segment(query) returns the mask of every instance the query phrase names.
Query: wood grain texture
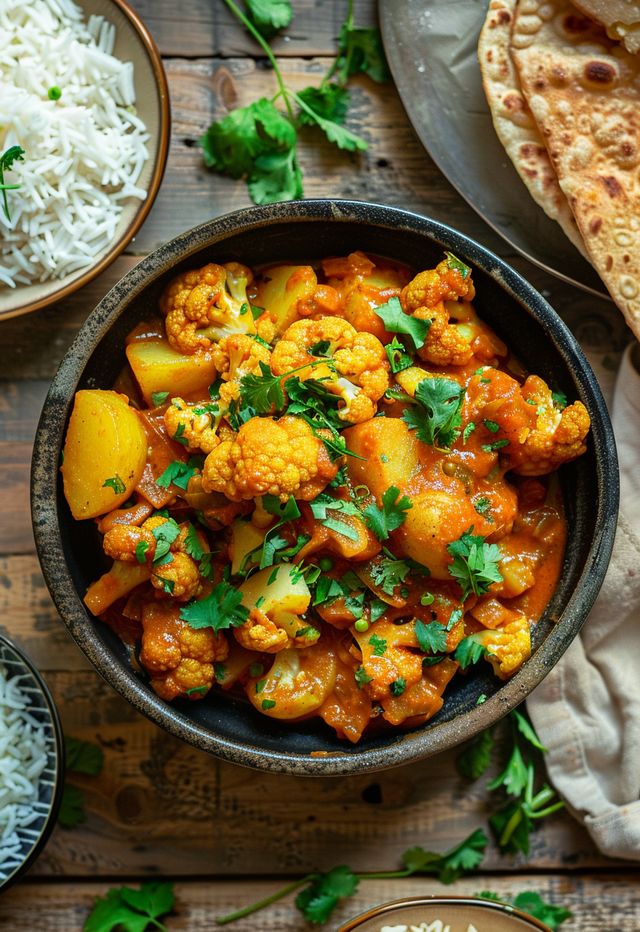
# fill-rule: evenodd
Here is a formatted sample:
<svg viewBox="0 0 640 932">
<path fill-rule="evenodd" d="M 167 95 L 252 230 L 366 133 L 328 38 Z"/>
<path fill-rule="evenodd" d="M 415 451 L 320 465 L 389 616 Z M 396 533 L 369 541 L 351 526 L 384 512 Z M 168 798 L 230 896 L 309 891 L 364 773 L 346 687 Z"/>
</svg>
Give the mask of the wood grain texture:
<svg viewBox="0 0 640 932">
<path fill-rule="evenodd" d="M 222 0 L 191 0 L 187 3 L 177 3 L 173 0 L 133 0 L 132 5 L 150 30 L 163 55 L 188 57 L 241 56 L 255 57 L 263 54 L 255 42 L 238 22 Z M 335 52 L 338 34 L 347 12 L 347 0 L 328 2 L 324 0 L 293 0 L 294 17 L 291 26 L 272 40 L 274 51 L 280 56 L 304 56 L 329 55 Z M 354 0 L 354 21 L 357 26 L 367 27 L 377 23 L 376 5 L 369 0 Z"/>
<path fill-rule="evenodd" d="M 410 878 L 402 880 L 362 881 L 356 894 L 337 908 L 327 928 L 333 930 L 341 923 L 380 903 L 408 896 L 452 895 L 472 895 L 481 890 L 493 890 L 503 897 L 511 898 L 523 891 L 537 890 L 544 899 L 570 909 L 574 917 L 560 928 L 570 932 L 637 932 L 640 912 L 640 887 L 635 874 L 606 874 L 558 877 L 525 873 L 511 878 L 483 874 L 460 880 L 452 887 L 444 887 L 430 878 Z M 41 927 L 43 913 L 47 916 L 47 932 L 79 932 L 96 898 L 106 893 L 110 884 L 91 882 L 84 883 L 44 884 L 28 880 L 4 895 L 0 904 L 0 926 L 16 932 L 32 932 Z M 213 919 L 277 891 L 280 885 L 277 881 L 248 880 L 236 881 L 176 882 L 175 887 L 175 913 L 165 921 L 169 932 L 210 932 L 214 928 Z M 255 915 L 228 926 L 234 932 L 298 932 L 309 928 L 293 905 L 292 896 Z"/>
</svg>

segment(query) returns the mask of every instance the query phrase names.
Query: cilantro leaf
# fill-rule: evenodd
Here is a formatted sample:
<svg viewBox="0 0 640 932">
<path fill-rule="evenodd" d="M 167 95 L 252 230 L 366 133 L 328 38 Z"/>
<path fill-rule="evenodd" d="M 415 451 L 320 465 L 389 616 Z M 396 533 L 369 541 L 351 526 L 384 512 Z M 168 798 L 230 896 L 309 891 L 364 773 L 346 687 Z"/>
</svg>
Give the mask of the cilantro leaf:
<svg viewBox="0 0 640 932">
<path fill-rule="evenodd" d="M 551 395 L 554 406 L 561 410 L 567 407 L 568 401 L 567 397 L 564 392 L 557 390 L 558 391 L 553 391 Z"/>
<path fill-rule="evenodd" d="M 486 647 L 476 639 L 474 635 L 470 635 L 462 640 L 458 645 L 454 654 L 454 658 L 459 664 L 462 670 L 466 670 L 471 665 L 475 664 L 486 654 Z"/>
<path fill-rule="evenodd" d="M 213 123 L 199 140 L 205 163 L 208 167 L 236 178 L 252 175 L 257 157 L 270 153 L 287 153 L 295 147 L 296 137 L 295 129 L 289 120 L 275 106 L 273 102 L 264 97 L 245 107 L 234 109 L 221 120 Z"/>
<path fill-rule="evenodd" d="M 149 926 L 166 931 L 166 927 L 158 919 L 172 911 L 174 904 L 173 883 L 151 881 L 142 883 L 139 889 L 124 887 L 110 889 L 105 896 L 97 899 L 83 927 L 84 932 L 111 932 L 116 929 L 123 929 L 127 932 L 145 932 Z"/>
<path fill-rule="evenodd" d="M 296 94 L 292 94 L 294 98 L 310 122 L 320 127 L 330 142 L 334 143 L 338 148 L 349 151 L 365 151 L 369 145 L 362 139 L 338 123 L 325 118 L 314 110 L 305 99 Z"/>
<path fill-rule="evenodd" d="M 240 381 L 240 392 L 243 405 L 252 407 L 257 414 L 265 414 L 281 410 L 284 405 L 284 395 L 281 383 L 282 376 L 274 376 L 266 363 L 260 360 L 261 375 L 250 374 L 243 376 Z"/>
<path fill-rule="evenodd" d="M 162 565 L 163 562 L 168 562 L 164 560 L 170 550 L 170 546 L 180 534 L 180 528 L 174 519 L 168 518 L 164 523 L 152 529 L 152 532 L 157 541 L 154 561 L 154 565 Z"/>
<path fill-rule="evenodd" d="M 264 36 L 269 37 L 279 30 L 290 26 L 293 14 L 291 0 L 245 0 L 247 11 L 252 21 Z"/>
<path fill-rule="evenodd" d="M 506 438 L 502 438 L 486 444 L 481 444 L 481 449 L 485 452 L 494 452 L 505 447 L 509 445 L 509 440 Z"/>
<path fill-rule="evenodd" d="M 106 479 L 103 484 L 103 487 L 111 487 L 115 495 L 120 495 L 126 491 L 126 487 L 120 476 L 116 474 L 115 476 Z"/>
<path fill-rule="evenodd" d="M 500 561 L 502 557 L 499 547 L 494 544 L 487 544 L 482 536 L 472 534 L 473 526 L 468 531 L 463 533 L 459 539 L 449 544 L 447 549 L 453 560 L 448 568 L 450 575 L 457 580 L 462 590 L 462 600 L 465 601 L 471 593 L 480 595 L 488 591 L 490 585 L 503 579 L 498 567 Z"/>
<path fill-rule="evenodd" d="M 385 346 L 385 350 L 391 369 L 392 373 L 396 374 L 413 365 L 413 360 L 410 354 L 408 353 L 403 344 L 395 335 L 391 342 Z"/>
<path fill-rule="evenodd" d="M 503 787 L 508 794 L 516 797 L 520 795 L 526 787 L 528 778 L 528 769 L 518 745 L 514 744 L 506 766 L 503 771 L 487 784 L 487 789 L 491 791 Z"/>
<path fill-rule="evenodd" d="M 167 488 L 172 484 L 186 491 L 190 480 L 198 471 L 199 467 L 197 458 L 191 458 L 188 463 L 176 460 L 170 463 L 163 472 L 156 480 L 156 484 L 163 488 Z"/>
<path fill-rule="evenodd" d="M 198 561 L 202 560 L 205 553 L 200 541 L 197 530 L 193 524 L 189 523 L 188 529 L 184 541 L 184 546 L 185 552 L 195 560 Z"/>
<path fill-rule="evenodd" d="M 463 431 L 463 443 L 466 444 L 470 436 L 476 428 L 475 422 L 470 421 L 465 427 Z"/>
<path fill-rule="evenodd" d="M 13 145 L 6 149 L 0 156 L 0 190 L 2 193 L 3 211 L 7 221 L 11 221 L 10 211 L 8 206 L 7 191 L 20 189 L 21 184 L 16 184 L 10 185 L 5 183 L 4 172 L 10 170 L 16 161 L 24 161 L 25 150 L 20 145 Z"/>
<path fill-rule="evenodd" d="M 159 407 L 165 403 L 169 395 L 169 391 L 160 391 L 158 392 L 152 392 L 151 397 L 153 407 Z"/>
<path fill-rule="evenodd" d="M 73 785 L 65 782 L 63 788 L 61 802 L 57 818 L 60 825 L 64 828 L 71 829 L 76 827 L 86 821 L 85 800 L 84 794 L 80 789 Z"/>
<path fill-rule="evenodd" d="M 367 506 L 363 512 L 366 524 L 379 540 L 386 540 L 392 531 L 396 530 L 403 524 L 407 517 L 406 512 L 412 508 L 411 500 L 406 495 L 402 495 L 397 487 L 391 486 L 382 494 L 382 509 L 374 503 Z"/>
<path fill-rule="evenodd" d="M 428 568 L 411 560 L 404 560 L 396 558 L 389 551 L 385 551 L 385 555 L 370 564 L 369 571 L 374 584 L 387 594 L 393 596 L 396 588 L 403 583 L 411 571 L 426 576 L 430 575 Z"/>
<path fill-rule="evenodd" d="M 89 775 L 98 775 L 102 770 L 104 762 L 103 750 L 96 744 L 71 737 L 65 735 L 64 741 L 65 749 L 65 768 L 67 772 L 71 772 Z"/>
<path fill-rule="evenodd" d="M 257 157 L 247 183 L 249 192 L 255 204 L 269 204 L 284 200 L 294 200 L 301 199 L 304 195 L 302 183 L 302 176 L 297 159 L 296 148 L 292 148 L 282 152 L 269 152 Z"/>
<path fill-rule="evenodd" d="M 449 884 L 458 879 L 462 874 L 477 868 L 482 861 L 485 849 L 488 843 L 488 839 L 483 829 L 477 829 L 459 844 L 443 854 L 427 851 L 419 846 L 408 849 L 402 856 L 403 863 L 408 871 L 412 874 L 435 874 L 442 883 Z"/>
<path fill-rule="evenodd" d="M 349 93 L 346 88 L 334 83 L 326 83 L 316 87 L 308 87 L 299 92 L 297 96 L 320 117 L 338 124 L 344 123 L 350 102 Z M 310 125 L 316 121 L 302 108 L 297 121 L 302 125 Z"/>
<path fill-rule="evenodd" d="M 416 618 L 414 628 L 420 649 L 426 653 L 431 653 L 435 654 L 440 653 L 446 650 L 447 642 L 447 633 L 446 629 L 443 625 L 436 621 L 425 624 L 422 620 Z"/>
<path fill-rule="evenodd" d="M 399 333 L 404 334 L 410 338 L 416 351 L 423 346 L 431 324 L 430 320 L 421 320 L 405 313 L 398 297 L 392 297 L 384 304 L 373 309 L 375 314 L 381 318 L 387 331 L 393 333 Z"/>
<path fill-rule="evenodd" d="M 355 28 L 350 17 L 342 26 L 340 33 L 338 47 L 339 52 L 335 66 L 340 83 L 344 84 L 350 76 L 360 73 L 364 73 L 378 83 L 384 83 L 390 79 L 390 74 L 385 55 L 380 33 L 377 28 Z"/>
<path fill-rule="evenodd" d="M 350 896 L 356 891 L 360 880 L 346 865 L 340 865 L 327 872 L 313 875 L 310 884 L 297 895 L 295 902 L 296 906 L 307 920 L 313 924 L 322 924 L 327 922 L 340 900 Z"/>
<path fill-rule="evenodd" d="M 480 497 L 473 502 L 474 508 L 478 514 L 487 518 L 488 521 L 492 522 L 491 513 L 491 501 L 485 497 Z"/>
<path fill-rule="evenodd" d="M 542 745 L 533 727 L 526 717 L 515 708 L 511 713 L 511 717 L 515 722 L 517 728 L 526 741 L 542 753 L 547 753 L 547 748 Z"/>
<path fill-rule="evenodd" d="M 486 729 L 477 735 L 465 745 L 456 759 L 456 765 L 459 772 L 462 776 L 470 780 L 477 780 L 489 768 L 494 742 L 493 736 L 490 729 Z"/>
<path fill-rule="evenodd" d="M 387 647 L 387 640 L 374 634 L 369 637 L 368 642 L 373 649 L 373 656 L 380 657 L 386 653 Z"/>
<path fill-rule="evenodd" d="M 286 503 L 282 503 L 279 497 L 274 495 L 267 494 L 262 496 L 262 504 L 265 510 L 276 517 L 282 522 L 294 521 L 302 515 L 294 497 L 290 496 Z"/>
<path fill-rule="evenodd" d="M 417 438 L 428 444 L 441 449 L 449 449 L 458 437 L 465 390 L 459 383 L 447 378 L 426 378 L 419 383 L 415 392 L 415 400 L 420 404 L 404 411 L 403 419 L 411 429 L 416 429 Z"/>
<path fill-rule="evenodd" d="M 538 893 L 534 891 L 523 891 L 516 896 L 513 901 L 513 906 L 540 920 L 553 930 L 557 929 L 559 925 L 568 919 L 572 918 L 572 913 L 567 909 L 563 907 L 559 907 L 544 901 Z"/>
<path fill-rule="evenodd" d="M 242 593 L 224 580 L 214 586 L 209 595 L 203 599 L 191 601 L 181 608 L 179 616 L 195 629 L 210 627 L 217 632 L 242 625 L 249 616 L 249 609 L 242 604 Z"/>
<path fill-rule="evenodd" d="M 137 543 L 135 549 L 135 556 L 138 563 L 142 565 L 146 563 L 146 554 L 149 549 L 149 545 L 148 542 L 143 540 Z"/>
<path fill-rule="evenodd" d="M 372 681 L 373 677 L 367 674 L 365 669 L 362 665 L 355 670 L 354 677 L 359 689 L 361 689 L 363 686 Z"/>
</svg>

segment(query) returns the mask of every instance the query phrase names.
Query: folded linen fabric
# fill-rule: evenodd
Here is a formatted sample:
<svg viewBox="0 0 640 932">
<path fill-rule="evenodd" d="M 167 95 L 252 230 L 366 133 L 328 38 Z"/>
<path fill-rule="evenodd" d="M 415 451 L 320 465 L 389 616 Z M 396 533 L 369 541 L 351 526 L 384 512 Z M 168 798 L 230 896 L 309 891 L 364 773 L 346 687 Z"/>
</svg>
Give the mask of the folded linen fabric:
<svg viewBox="0 0 640 932">
<path fill-rule="evenodd" d="M 559 662 L 527 700 L 528 710 L 539 736 L 547 748 L 546 763 L 550 779 L 576 817 L 583 822 L 600 850 L 607 855 L 640 860 L 640 371 L 634 367 L 632 353 L 638 354 L 639 346 L 627 347 L 618 373 L 611 409 L 621 471 L 620 513 L 611 564 L 594 607 L 582 631 Z"/>
</svg>

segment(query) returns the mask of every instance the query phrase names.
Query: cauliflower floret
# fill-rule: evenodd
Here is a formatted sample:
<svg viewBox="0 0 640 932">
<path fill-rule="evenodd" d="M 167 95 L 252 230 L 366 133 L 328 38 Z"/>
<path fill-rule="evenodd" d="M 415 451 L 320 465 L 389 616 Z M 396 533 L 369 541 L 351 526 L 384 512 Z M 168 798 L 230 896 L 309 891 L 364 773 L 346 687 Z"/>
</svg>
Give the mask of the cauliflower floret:
<svg viewBox="0 0 640 932">
<path fill-rule="evenodd" d="M 155 566 L 151 581 L 153 586 L 160 591 L 169 595 L 174 599 L 181 602 L 185 602 L 197 596 L 203 588 L 197 564 L 188 554 L 179 552 L 170 552 L 168 561 Z"/>
<path fill-rule="evenodd" d="M 214 681 L 214 662 L 224 661 L 229 653 L 229 645 L 223 633 L 216 633 L 210 628 L 195 630 L 179 617 L 179 605 L 167 602 L 144 604 L 141 618 L 143 630 L 140 657 L 140 661 L 151 677 L 151 684 L 157 694 L 167 701 L 188 693 L 189 699 L 198 699 L 208 692 Z"/>
<path fill-rule="evenodd" d="M 504 451 L 508 454 L 512 470 L 522 475 L 535 476 L 550 473 L 564 463 L 575 459 L 586 451 L 585 439 L 590 427 L 590 417 L 582 402 L 577 401 L 562 410 L 555 405 L 549 386 L 539 376 L 529 376 L 520 390 L 535 418 L 535 423 L 519 445 L 513 443 Z"/>
<path fill-rule="evenodd" d="M 191 452 L 201 452 L 208 453 L 221 442 L 217 432 L 221 419 L 221 413 L 218 406 L 214 403 L 198 404 L 189 404 L 179 397 L 174 397 L 165 412 L 164 418 L 165 427 L 170 438 L 180 441 L 185 441 L 186 448 Z"/>
<path fill-rule="evenodd" d="M 234 630 L 234 636 L 241 646 L 248 650 L 270 653 L 276 653 L 292 645 L 293 641 L 285 629 L 279 626 L 258 608 L 253 608 L 250 613 L 249 617 L 245 623 Z"/>
<path fill-rule="evenodd" d="M 470 334 L 456 324 L 450 324 L 450 309 L 444 303 L 464 299 L 467 303 L 474 299 L 475 291 L 470 273 L 464 274 L 448 257 L 434 269 L 421 272 L 401 291 L 401 301 L 404 311 L 418 319 L 432 321 L 425 342 L 418 354 L 423 360 L 439 365 L 466 365 L 473 355 Z"/>
<path fill-rule="evenodd" d="M 251 374 L 260 374 L 260 362 L 269 366 L 271 355 L 270 349 L 249 335 L 243 334 L 235 334 L 221 340 L 213 348 L 212 352 L 216 368 L 222 377 L 223 383 L 220 388 L 220 398 L 223 405 L 228 408 L 231 402 L 238 400 L 240 393 L 240 381 L 242 377 Z"/>
<path fill-rule="evenodd" d="M 339 418 L 350 423 L 360 423 L 372 418 L 376 412 L 376 403 L 389 386 L 389 365 L 383 345 L 376 337 L 369 333 L 359 333 L 346 320 L 330 316 L 315 320 L 299 320 L 288 327 L 274 351 L 272 361 L 272 371 L 278 376 L 312 363 L 316 365 L 296 373 L 300 379 L 313 378 L 326 380 L 322 383 L 331 392 L 341 397 L 343 403 L 339 410 Z M 309 353 L 309 349 L 319 343 L 328 343 L 323 354 L 331 358 L 331 364 L 318 364 L 319 359 Z"/>
<path fill-rule="evenodd" d="M 484 647 L 486 651 L 486 658 L 491 664 L 496 675 L 502 679 L 506 679 L 513 675 L 531 655 L 530 623 L 524 614 L 519 614 L 516 619 L 500 627 L 493 629 L 487 629 L 470 635 L 470 639 Z"/>
<path fill-rule="evenodd" d="M 315 498 L 336 475 L 338 468 L 337 463 L 332 463 L 324 444 L 315 435 L 307 422 L 295 416 L 286 416 L 277 421 L 267 418 L 254 417 L 242 425 L 234 440 L 223 441 L 206 458 L 203 473 L 203 489 L 208 492 L 219 491 L 232 501 L 250 500 L 265 494 L 277 495 L 284 503 L 290 496 L 307 501 Z"/>
<path fill-rule="evenodd" d="M 162 294 L 159 304 L 161 312 L 166 316 L 166 330 L 169 343 L 180 352 L 190 354 L 210 347 L 212 341 L 236 333 L 255 333 L 255 326 L 246 289 L 254 278 L 250 269 L 238 263 L 232 262 L 224 265 L 210 263 L 198 270 L 193 270 L 183 273 L 172 280 Z"/>
<path fill-rule="evenodd" d="M 367 683 L 367 689 L 373 699 L 383 699 L 392 695 L 392 684 L 403 679 L 406 689 L 421 680 L 423 655 L 420 651 L 413 622 L 397 625 L 385 619 L 380 619 L 365 632 L 355 634 L 362 656 L 362 666 L 367 676 L 371 678 Z"/>
<path fill-rule="evenodd" d="M 116 524 L 105 533 L 103 540 L 103 546 L 105 554 L 115 560 L 126 562 L 141 562 L 136 555 L 144 552 L 144 562 L 151 563 L 155 555 L 156 539 L 150 529 L 130 525 Z M 139 546 L 146 544 L 146 548 Z"/>
</svg>

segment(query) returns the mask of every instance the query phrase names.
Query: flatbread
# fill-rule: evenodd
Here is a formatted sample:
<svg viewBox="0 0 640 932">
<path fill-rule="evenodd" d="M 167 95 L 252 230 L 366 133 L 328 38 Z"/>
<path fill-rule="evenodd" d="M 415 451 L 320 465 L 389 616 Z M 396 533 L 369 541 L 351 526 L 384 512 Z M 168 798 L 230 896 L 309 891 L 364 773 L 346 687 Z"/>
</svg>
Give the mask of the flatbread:
<svg viewBox="0 0 640 932">
<path fill-rule="evenodd" d="M 582 254 L 587 255 L 574 217 L 566 198 L 561 190 L 540 132 L 521 92 L 518 74 L 509 52 L 511 30 L 516 0 L 491 0 L 485 22 L 479 38 L 478 55 L 484 89 L 497 135 L 507 154 L 533 198 L 549 217 L 558 223 L 571 241 Z"/>
<path fill-rule="evenodd" d="M 575 216 L 590 258 L 636 336 L 640 335 L 640 57 L 632 56 L 611 40 L 597 24 L 585 18 L 566 0 L 517 0 L 510 51 L 518 69 L 522 90 L 544 139 L 562 189 Z"/>
<path fill-rule="evenodd" d="M 630 53 L 637 54 L 640 50 L 640 3 L 629 0 L 575 0 L 575 6 L 588 16 L 604 26 L 609 37 L 622 42 Z"/>
</svg>

